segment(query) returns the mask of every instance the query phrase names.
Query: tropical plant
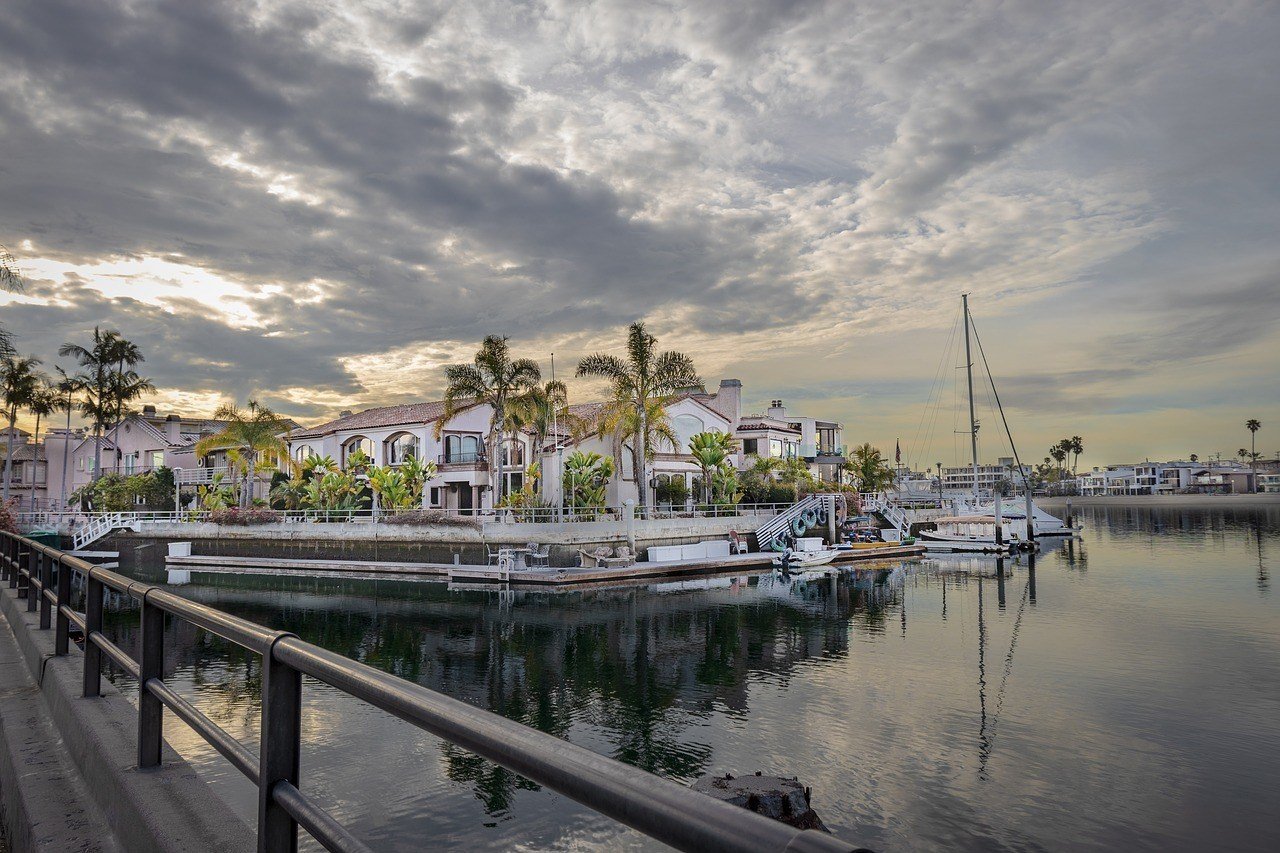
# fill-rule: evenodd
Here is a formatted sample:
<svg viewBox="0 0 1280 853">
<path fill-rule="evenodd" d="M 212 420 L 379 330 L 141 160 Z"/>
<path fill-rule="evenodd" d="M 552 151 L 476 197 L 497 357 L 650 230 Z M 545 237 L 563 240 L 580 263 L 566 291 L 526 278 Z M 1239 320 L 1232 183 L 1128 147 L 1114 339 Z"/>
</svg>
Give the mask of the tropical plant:
<svg viewBox="0 0 1280 853">
<path fill-rule="evenodd" d="M 575 451 L 565 458 L 562 491 L 566 498 L 566 504 L 577 513 L 584 513 L 592 518 L 606 507 L 608 482 L 614 475 L 613 458 L 593 452 Z"/>
<path fill-rule="evenodd" d="M 365 475 L 374 465 L 373 459 L 361 448 L 357 448 L 346 455 L 346 470 L 352 472 L 357 475 Z"/>
<path fill-rule="evenodd" d="M 546 439 L 557 427 L 573 431 L 576 418 L 569 412 L 567 388 L 560 380 L 552 380 L 545 383 L 531 385 L 525 392 L 512 400 L 509 407 L 505 428 L 513 432 L 525 429 L 531 434 L 533 453 L 532 463 L 538 464 Z"/>
<path fill-rule="evenodd" d="M 1250 418 L 1245 422 L 1246 428 L 1251 432 L 1251 466 L 1256 471 L 1256 463 L 1259 456 L 1256 451 L 1256 434 L 1261 427 L 1261 421 L 1255 418 Z"/>
<path fill-rule="evenodd" d="M 579 362 L 576 373 L 579 377 L 601 377 L 610 380 L 613 398 L 601 418 L 602 424 L 607 423 L 620 427 L 630 424 L 629 432 L 634 437 L 633 470 L 642 516 L 648 503 L 646 466 L 652 452 L 652 444 L 655 433 L 650 419 L 654 408 L 664 409 L 667 402 L 680 391 L 698 385 L 700 381 L 690 357 L 678 351 L 657 352 L 657 339 L 647 332 L 642 321 L 629 326 L 625 361 L 611 354 L 599 353 L 588 355 Z"/>
<path fill-rule="evenodd" d="M 94 435 L 94 465 L 93 478 L 98 480 L 103 474 L 101 462 L 102 437 L 106 427 L 111 423 L 119 408 L 115 398 L 116 391 L 124 384 L 116 378 L 114 368 L 117 360 L 119 332 L 94 327 L 92 344 L 85 346 L 69 342 L 63 344 L 58 350 L 60 357 L 74 357 L 82 370 L 74 378 L 83 396 L 79 404 L 81 414 L 92 423 Z"/>
<path fill-rule="evenodd" d="M 710 472 L 711 503 L 720 506 L 732 506 L 740 502 L 743 496 L 740 486 L 740 480 L 737 472 L 731 461 L 727 460 Z"/>
<path fill-rule="evenodd" d="M 3 484 L 3 501 L 9 501 L 13 466 L 14 443 L 16 432 L 16 418 L 19 410 L 29 405 L 41 386 L 41 375 L 36 368 L 42 362 L 34 356 L 23 357 L 9 356 L 0 361 L 0 390 L 8 423 L 8 431 Z"/>
<path fill-rule="evenodd" d="M 1054 460 L 1060 470 L 1065 470 L 1064 465 L 1066 459 L 1070 453 L 1070 449 L 1069 440 L 1063 440 L 1051 446 L 1049 450 L 1050 457 Z"/>
<path fill-rule="evenodd" d="M 229 485 L 224 485 L 225 473 L 215 474 L 208 485 L 197 486 L 197 500 L 200 509 L 206 511 L 224 509 L 236 502 L 236 490 Z"/>
<path fill-rule="evenodd" d="M 352 471 L 330 471 L 308 483 L 306 505 L 311 508 L 327 511 L 352 511 L 363 509 L 367 500 L 363 486 Z"/>
<path fill-rule="evenodd" d="M 1084 444 L 1081 436 L 1076 435 L 1066 440 L 1068 445 L 1069 450 L 1073 456 L 1072 470 L 1073 476 L 1078 470 L 1078 456 L 1084 452 Z"/>
<path fill-rule="evenodd" d="M 269 494 L 271 503 L 274 508 L 286 510 L 295 510 L 304 509 L 306 502 L 308 485 L 306 479 L 300 475 L 284 479 L 274 485 Z"/>
<path fill-rule="evenodd" d="M 893 472 L 880 450 L 866 442 L 851 451 L 849 458 L 853 477 L 861 492 L 880 492 L 893 484 Z"/>
<path fill-rule="evenodd" d="M 23 278 L 15 258 L 8 251 L 4 246 L 0 245 L 0 290 L 11 292 L 21 292 L 24 288 Z M 16 355 L 11 335 L 4 327 L 0 326 L 0 358 L 5 358 Z"/>
<path fill-rule="evenodd" d="M 712 502 L 712 473 L 731 460 L 733 454 L 737 448 L 737 443 L 731 434 L 717 430 L 698 432 L 690 437 L 689 446 L 690 453 L 701 470 L 704 493 L 704 500 Z"/>
<path fill-rule="evenodd" d="M 266 407 L 251 399 L 246 409 L 241 409 L 233 404 L 222 405 L 215 413 L 214 419 L 226 422 L 219 432 L 201 439 L 196 443 L 195 452 L 201 459 L 218 450 L 227 450 L 229 463 L 245 472 L 245 486 L 241 489 L 240 504 L 245 507 L 253 503 L 258 471 L 274 468 L 277 461 L 285 467 L 293 466 L 283 434 L 288 431 L 288 422 Z"/>
<path fill-rule="evenodd" d="M 526 469 L 521 489 L 510 492 L 505 496 L 499 506 L 511 510 L 518 521 L 531 521 L 546 520 L 546 510 L 552 508 L 552 504 L 543 499 L 539 493 L 538 486 L 541 475 L 540 466 L 536 462 L 530 464 Z"/>
<path fill-rule="evenodd" d="M 492 335 L 486 337 L 471 364 L 449 365 L 445 370 L 447 384 L 442 417 L 436 422 L 435 435 L 439 439 L 444 425 L 457 413 L 476 404 L 488 404 L 491 409 L 487 448 L 489 481 L 495 495 L 506 494 L 505 478 L 500 478 L 500 435 L 511 423 L 514 401 L 542 382 L 538 364 L 530 359 L 512 359 L 506 337 Z"/>
<path fill-rule="evenodd" d="M 436 477 L 438 472 L 438 465 L 433 461 L 424 461 L 416 456 L 409 456 L 398 468 L 404 477 L 414 504 L 421 505 L 423 492 L 428 481 Z"/>
<path fill-rule="evenodd" d="M 776 478 L 779 483 L 793 487 L 798 495 L 810 493 L 817 488 L 818 482 L 802 459 L 793 457 L 781 460 Z M 893 477 L 890 473 L 890 483 Z"/>
</svg>

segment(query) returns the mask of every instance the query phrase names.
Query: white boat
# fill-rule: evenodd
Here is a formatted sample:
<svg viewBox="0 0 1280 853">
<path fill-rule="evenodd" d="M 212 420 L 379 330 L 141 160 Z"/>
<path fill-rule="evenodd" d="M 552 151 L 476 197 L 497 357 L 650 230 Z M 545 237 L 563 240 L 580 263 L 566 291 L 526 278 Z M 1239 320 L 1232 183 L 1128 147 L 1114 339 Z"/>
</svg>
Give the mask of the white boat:
<svg viewBox="0 0 1280 853">
<path fill-rule="evenodd" d="M 1032 509 L 1035 536 L 1066 536 L 1073 535 L 1082 529 L 1078 526 L 1068 527 L 1064 521 L 1033 504 Z M 1016 531 L 1025 531 L 1026 521 L 1026 512 L 1025 501 L 1018 499 L 1006 499 L 1001 501 L 1001 514 L 1004 519 L 1010 521 Z M 973 508 L 976 514 L 990 515 L 995 513 L 994 501 L 984 505 L 980 503 Z"/>
<path fill-rule="evenodd" d="M 931 551 L 1001 553 L 1017 551 L 1019 543 L 1012 526 L 1007 519 L 1000 519 L 1000 542 L 996 540 L 997 520 L 993 515 L 969 515 L 965 516 L 949 516 L 936 519 L 936 530 L 921 530 L 917 540 Z"/>
<path fill-rule="evenodd" d="M 841 549 L 831 548 L 796 551 L 791 552 L 789 561 L 787 564 L 790 571 L 801 570 L 827 564 L 831 562 L 841 553 Z M 772 560 L 775 567 L 782 567 L 784 563 L 784 555 L 779 555 Z"/>
</svg>

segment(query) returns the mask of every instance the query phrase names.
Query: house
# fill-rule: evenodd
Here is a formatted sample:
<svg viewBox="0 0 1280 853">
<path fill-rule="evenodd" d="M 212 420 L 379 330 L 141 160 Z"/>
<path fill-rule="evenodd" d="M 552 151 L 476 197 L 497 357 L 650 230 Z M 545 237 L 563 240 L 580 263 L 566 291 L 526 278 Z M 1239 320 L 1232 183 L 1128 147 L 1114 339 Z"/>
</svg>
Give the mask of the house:
<svg viewBox="0 0 1280 853">
<path fill-rule="evenodd" d="M 13 427 L 13 458 L 8 458 L 10 431 L 7 427 L 0 431 L 0 483 L 8 473 L 9 479 L 9 498 L 17 501 L 17 510 L 22 511 L 44 508 L 47 504 L 48 464 L 44 445 L 32 441 L 32 434 L 19 428 Z"/>
<path fill-rule="evenodd" d="M 49 482 L 59 484 L 59 495 L 54 495 L 55 502 L 60 499 L 61 485 L 65 476 L 67 495 L 94 480 L 96 460 L 100 457 L 103 474 L 117 473 L 126 476 L 150 472 L 162 467 L 173 469 L 178 483 L 195 485 L 210 482 L 218 475 L 228 473 L 227 451 L 216 451 L 201 459 L 195 452 L 196 443 L 205 437 L 216 434 L 226 427 L 228 421 L 175 414 L 160 414 L 154 405 L 145 405 L 141 411 L 130 413 L 98 438 L 86 431 L 54 429 L 49 432 L 44 443 L 49 459 Z M 265 483 L 270 480 L 270 471 L 265 470 L 259 475 Z M 286 421 L 288 427 L 297 427 L 293 421 Z"/>
</svg>

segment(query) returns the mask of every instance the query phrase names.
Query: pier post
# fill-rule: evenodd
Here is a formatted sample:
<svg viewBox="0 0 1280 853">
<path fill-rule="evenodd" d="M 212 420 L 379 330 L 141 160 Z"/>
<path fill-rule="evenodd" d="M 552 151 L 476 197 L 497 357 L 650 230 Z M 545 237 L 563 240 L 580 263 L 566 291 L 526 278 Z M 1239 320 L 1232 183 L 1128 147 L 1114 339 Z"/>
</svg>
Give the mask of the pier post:
<svg viewBox="0 0 1280 853">
<path fill-rule="evenodd" d="M 1026 519 L 1027 531 L 1027 541 L 1029 545 L 1034 545 L 1035 539 L 1035 535 L 1033 511 L 1033 505 L 1031 489 L 1027 488 L 1025 491 Z"/>
<path fill-rule="evenodd" d="M 1036 594 L 1036 576 L 1035 565 L 1036 561 L 1035 552 L 1033 551 L 1028 553 L 1028 576 L 1029 598 L 1031 604 L 1034 605 L 1037 599 Z"/>
<path fill-rule="evenodd" d="M 1065 526 L 1069 529 L 1073 527 L 1072 504 L 1070 497 L 1068 497 L 1066 501 Z"/>
<path fill-rule="evenodd" d="M 998 597 L 998 609 L 1002 611 L 1006 609 L 1006 592 L 1004 563 L 1005 561 L 1003 556 L 998 556 L 996 564 L 997 587 Z"/>
<path fill-rule="evenodd" d="M 626 528 L 628 544 L 633 556 L 636 552 L 635 523 L 635 512 L 636 502 L 631 499 L 624 500 L 624 511 L 626 522 Z"/>
<path fill-rule="evenodd" d="M 827 504 L 828 540 L 830 545 L 835 546 L 838 542 L 836 511 L 836 503 L 837 499 L 836 495 L 832 494 L 827 496 L 826 500 Z"/>
<path fill-rule="evenodd" d="M 1004 548 L 1002 517 L 1002 499 L 1001 495 L 996 493 L 994 503 L 995 535 L 996 549 L 998 553 L 1003 552 Z M 1002 560 L 997 563 L 1002 566 Z"/>
</svg>

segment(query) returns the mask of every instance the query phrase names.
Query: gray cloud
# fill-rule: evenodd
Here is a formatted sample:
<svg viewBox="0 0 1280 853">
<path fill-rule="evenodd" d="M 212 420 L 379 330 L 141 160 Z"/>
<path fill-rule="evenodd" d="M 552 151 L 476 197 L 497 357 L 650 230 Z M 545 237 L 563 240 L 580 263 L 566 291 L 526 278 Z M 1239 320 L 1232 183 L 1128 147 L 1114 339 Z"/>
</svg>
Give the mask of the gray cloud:
<svg viewBox="0 0 1280 853">
<path fill-rule="evenodd" d="M 6 306 L 4 320 L 44 352 L 100 322 L 121 327 L 155 353 L 147 368 L 169 387 L 274 394 L 305 386 L 345 400 L 389 387 L 352 372 L 350 357 L 391 365 L 413 351 L 440 355 L 495 330 L 562 352 L 595 349 L 641 315 L 714 367 L 734 367 L 762 399 L 880 398 L 928 389 L 929 368 L 907 353 L 882 376 L 847 375 L 857 362 L 821 362 L 828 351 L 943 325 L 959 290 L 969 290 L 1046 364 L 1009 379 L 1011 397 L 1028 410 L 1058 411 L 1088 393 L 1096 411 L 1169 404 L 1182 391 L 1147 387 L 1161 364 L 1195 355 L 1204 331 L 1213 332 L 1206 356 L 1276 345 L 1274 284 L 1276 204 L 1280 16 L 1267 3 L 1006 3 L 991 7 L 940 2 L 676 2 L 657 10 L 622 2 L 532 4 L 314 0 L 127 3 L 15 0 L 0 22 L 1 243 L 30 242 L 39 261 L 73 266 L 79 276 L 34 282 L 31 301 Z M 253 324 L 239 323 L 207 292 L 106 298 L 92 279 L 98 261 L 125 257 L 170 260 L 240 287 Z M 751 364 L 787 350 L 790 380 Z M 1142 323 L 1157 305 L 1159 334 Z"/>
</svg>

